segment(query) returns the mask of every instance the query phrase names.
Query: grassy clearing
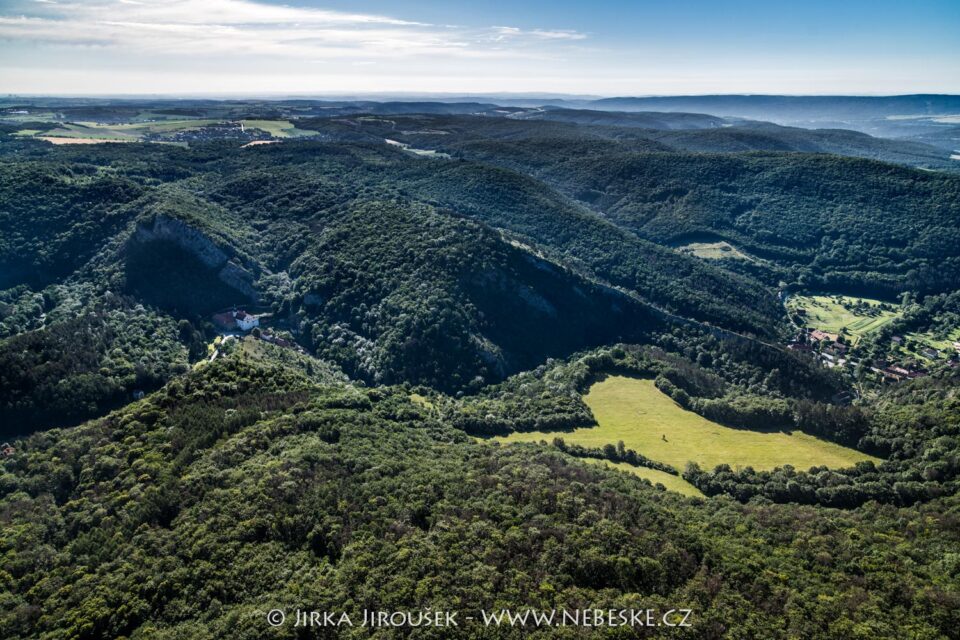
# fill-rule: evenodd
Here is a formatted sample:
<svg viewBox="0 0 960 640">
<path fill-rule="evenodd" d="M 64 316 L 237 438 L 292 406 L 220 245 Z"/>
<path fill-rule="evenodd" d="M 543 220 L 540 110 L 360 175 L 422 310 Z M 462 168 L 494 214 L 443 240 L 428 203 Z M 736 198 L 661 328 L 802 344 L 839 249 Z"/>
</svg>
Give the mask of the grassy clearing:
<svg viewBox="0 0 960 640">
<path fill-rule="evenodd" d="M 616 463 L 604 460 L 594 459 L 583 459 L 584 461 L 624 471 L 648 480 L 654 484 L 660 483 L 667 489 L 690 497 L 704 497 L 703 493 L 694 486 L 680 477 L 672 475 L 662 471 L 643 467 L 638 467 L 625 463 Z"/>
<path fill-rule="evenodd" d="M 432 411 L 436 409 L 435 405 L 426 397 L 420 394 L 416 393 L 411 393 L 409 397 L 412 402 L 423 407 L 428 409 Z"/>
<path fill-rule="evenodd" d="M 716 242 L 697 242 L 688 244 L 677 248 L 679 252 L 691 254 L 697 257 L 705 259 L 735 259 L 756 262 L 756 259 L 741 251 L 727 242 L 723 241 Z"/>
<path fill-rule="evenodd" d="M 879 329 L 901 315 L 895 305 L 886 305 L 894 309 L 882 308 L 883 303 L 876 300 L 846 296 L 816 296 L 794 295 L 787 300 L 787 307 L 793 312 L 805 312 L 801 323 L 830 333 L 840 333 L 844 329 L 854 345 L 863 336 Z"/>
<path fill-rule="evenodd" d="M 880 460 L 854 450 L 799 432 L 761 432 L 731 428 L 715 423 L 682 408 L 655 387 L 653 381 L 614 376 L 595 384 L 584 398 L 598 420 L 598 426 L 566 432 L 530 432 L 514 433 L 498 439 L 505 442 L 549 441 L 558 436 L 568 442 L 590 447 L 600 447 L 623 440 L 626 446 L 654 460 L 668 464 L 681 471 L 688 461 L 696 462 L 703 468 L 712 470 L 716 465 L 725 463 L 735 467 L 751 466 L 758 470 L 767 470 L 789 464 L 800 470 L 822 465 L 834 468 L 849 467 L 862 460 Z"/>
</svg>

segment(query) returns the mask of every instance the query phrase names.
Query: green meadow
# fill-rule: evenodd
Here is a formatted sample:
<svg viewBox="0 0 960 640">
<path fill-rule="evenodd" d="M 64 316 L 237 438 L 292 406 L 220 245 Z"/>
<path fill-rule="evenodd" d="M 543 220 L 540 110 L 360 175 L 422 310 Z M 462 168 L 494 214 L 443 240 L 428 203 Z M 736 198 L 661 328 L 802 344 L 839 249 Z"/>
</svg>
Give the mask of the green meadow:
<svg viewBox="0 0 960 640">
<path fill-rule="evenodd" d="M 833 468 L 851 467 L 859 461 L 880 459 L 800 432 L 763 432 L 727 427 L 711 421 L 681 407 L 655 387 L 653 380 L 614 376 L 593 385 L 584 399 L 596 418 L 598 426 L 578 429 L 566 432 L 516 432 L 497 440 L 505 442 L 536 442 L 561 437 L 568 443 L 597 448 L 623 440 L 626 447 L 682 471 L 688 462 L 695 462 L 705 469 L 711 469 L 720 464 L 764 470 L 790 465 L 800 470 L 823 465 Z"/>
<path fill-rule="evenodd" d="M 693 485 L 682 478 L 662 471 L 645 467 L 638 467 L 625 463 L 617 463 L 605 460 L 595 459 L 583 459 L 584 461 L 624 471 L 648 480 L 654 484 L 660 483 L 667 489 L 690 497 L 704 497 L 703 493 Z"/>
</svg>

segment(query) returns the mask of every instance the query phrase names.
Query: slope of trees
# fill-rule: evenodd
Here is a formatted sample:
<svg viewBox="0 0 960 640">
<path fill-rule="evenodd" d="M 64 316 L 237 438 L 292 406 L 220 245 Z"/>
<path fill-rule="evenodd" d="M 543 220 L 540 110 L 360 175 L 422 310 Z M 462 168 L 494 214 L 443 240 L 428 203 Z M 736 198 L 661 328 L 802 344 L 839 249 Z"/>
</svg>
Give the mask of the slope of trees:
<svg viewBox="0 0 960 640">
<path fill-rule="evenodd" d="M 319 610 L 452 610 L 477 615 L 477 610 L 510 607 L 691 608 L 689 636 L 711 638 L 736 633 L 765 638 L 950 637 L 959 621 L 954 563 L 943 561 L 958 544 L 949 498 L 902 510 L 874 505 L 848 512 L 755 503 L 743 506 L 726 499 L 690 500 L 659 491 L 631 475 L 585 467 L 558 453 L 527 446 L 503 448 L 472 442 L 394 389 L 358 390 L 349 386 L 318 387 L 292 371 L 237 356 L 206 365 L 154 395 L 104 419 L 68 430 L 56 430 L 26 438 L 0 471 L 3 624 L 6 637 L 287 637 L 290 627 L 270 628 L 263 616 L 272 608 L 293 609 L 306 603 Z M 553 637 L 555 629 L 503 628 L 500 637 Z M 442 637 L 473 637 L 479 628 L 442 629 Z"/>
</svg>

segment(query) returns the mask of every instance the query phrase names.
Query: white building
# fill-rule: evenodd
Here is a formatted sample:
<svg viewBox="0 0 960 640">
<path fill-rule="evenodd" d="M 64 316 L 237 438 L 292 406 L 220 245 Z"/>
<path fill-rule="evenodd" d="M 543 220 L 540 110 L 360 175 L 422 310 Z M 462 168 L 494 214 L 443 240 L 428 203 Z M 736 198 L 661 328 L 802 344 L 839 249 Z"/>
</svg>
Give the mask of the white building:
<svg viewBox="0 0 960 640">
<path fill-rule="evenodd" d="M 233 314 L 238 328 L 244 331 L 248 331 L 255 327 L 259 327 L 259 318 L 258 318 L 241 310 Z"/>
</svg>

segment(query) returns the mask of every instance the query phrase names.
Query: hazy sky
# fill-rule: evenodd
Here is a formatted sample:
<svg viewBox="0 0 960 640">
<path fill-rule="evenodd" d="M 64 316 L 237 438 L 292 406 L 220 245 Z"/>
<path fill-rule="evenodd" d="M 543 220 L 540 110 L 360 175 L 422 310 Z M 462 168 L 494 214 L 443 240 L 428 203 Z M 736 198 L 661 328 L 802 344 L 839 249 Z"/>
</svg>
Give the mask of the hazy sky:
<svg viewBox="0 0 960 640">
<path fill-rule="evenodd" d="M 929 92 L 960 93 L 960 0 L 472 0 L 468 3 L 451 0 L 289 0 L 284 3 L 261 0 L 0 0 L 0 93 L 288 93 L 303 94 L 371 92 L 552 92 L 611 95 L 718 93 L 875 94 Z"/>
</svg>

